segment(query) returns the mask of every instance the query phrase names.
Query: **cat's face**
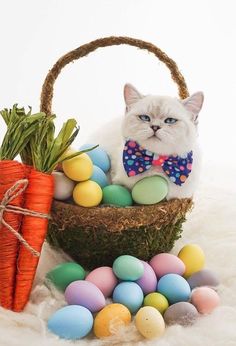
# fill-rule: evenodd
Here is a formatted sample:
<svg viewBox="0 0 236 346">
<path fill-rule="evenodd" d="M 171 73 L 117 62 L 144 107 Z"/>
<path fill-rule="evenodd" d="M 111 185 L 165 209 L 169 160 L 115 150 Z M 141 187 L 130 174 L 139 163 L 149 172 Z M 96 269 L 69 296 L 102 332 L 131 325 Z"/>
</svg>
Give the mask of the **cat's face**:
<svg viewBox="0 0 236 346">
<path fill-rule="evenodd" d="M 123 123 L 122 131 L 123 136 L 128 139 L 133 139 L 146 149 L 159 154 L 167 155 L 176 154 L 180 155 L 190 151 L 192 148 L 197 136 L 197 126 L 196 126 L 198 114 L 202 106 L 203 100 L 203 94 L 199 92 L 186 99 L 181 101 L 175 98 L 164 96 L 142 96 L 131 84 L 125 84 L 124 95 L 126 103 L 126 112 Z"/>
</svg>

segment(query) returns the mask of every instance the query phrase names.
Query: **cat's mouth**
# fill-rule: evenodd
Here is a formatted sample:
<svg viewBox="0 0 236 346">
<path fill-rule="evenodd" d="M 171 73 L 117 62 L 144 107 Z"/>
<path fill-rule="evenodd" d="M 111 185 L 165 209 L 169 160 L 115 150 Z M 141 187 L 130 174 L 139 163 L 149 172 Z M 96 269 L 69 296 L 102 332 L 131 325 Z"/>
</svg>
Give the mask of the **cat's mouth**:
<svg viewBox="0 0 236 346">
<path fill-rule="evenodd" d="M 161 139 L 158 135 L 157 133 L 153 133 L 152 135 L 147 138 L 149 139 L 153 138 L 153 139 L 161 141 Z"/>
</svg>

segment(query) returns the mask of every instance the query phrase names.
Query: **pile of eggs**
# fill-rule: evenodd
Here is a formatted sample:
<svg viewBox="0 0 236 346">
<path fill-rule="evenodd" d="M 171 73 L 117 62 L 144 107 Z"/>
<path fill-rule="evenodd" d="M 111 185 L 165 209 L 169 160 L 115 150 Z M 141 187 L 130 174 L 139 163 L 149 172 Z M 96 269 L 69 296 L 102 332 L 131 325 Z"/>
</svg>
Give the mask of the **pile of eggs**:
<svg viewBox="0 0 236 346">
<path fill-rule="evenodd" d="M 85 207 L 92 207 L 97 206 L 101 203 L 103 204 L 124 207 L 131 206 L 134 202 L 138 204 L 156 204 L 165 198 L 168 192 L 168 183 L 163 177 L 159 176 L 147 177 L 142 179 L 135 184 L 131 192 L 126 188 L 120 185 L 113 185 L 109 184 L 109 180 L 107 174 L 110 168 L 110 160 L 108 154 L 98 146 L 97 148 L 68 160 L 63 161 L 62 166 L 63 172 L 55 171 L 53 174 L 55 183 L 54 198 L 58 200 L 67 200 L 73 197 L 74 202 L 78 205 Z M 91 144 L 85 144 L 79 150 L 86 150 L 95 146 Z M 73 151 L 66 153 L 70 155 Z"/>
<path fill-rule="evenodd" d="M 219 283 L 217 276 L 210 270 L 204 269 L 205 261 L 205 256 L 201 248 L 195 244 L 188 244 L 183 247 L 177 256 L 165 252 L 154 256 L 149 263 L 129 255 L 123 255 L 116 258 L 112 267 L 98 267 L 86 275 L 84 269 L 77 263 L 64 263 L 51 270 L 47 275 L 47 279 L 65 294 L 65 300 L 69 305 L 61 308 L 52 315 L 48 322 L 48 329 L 63 339 L 80 339 L 89 334 L 92 330 L 96 337 L 103 338 L 117 333 L 120 327 L 129 325 L 134 314 L 134 322 L 137 329 L 143 337 L 150 339 L 160 337 L 164 333 L 166 325 L 179 324 L 184 326 L 191 324 L 202 314 L 208 314 L 219 305 L 219 297 L 215 288 Z M 111 296 L 113 302 L 107 305 L 105 300 Z"/>
</svg>

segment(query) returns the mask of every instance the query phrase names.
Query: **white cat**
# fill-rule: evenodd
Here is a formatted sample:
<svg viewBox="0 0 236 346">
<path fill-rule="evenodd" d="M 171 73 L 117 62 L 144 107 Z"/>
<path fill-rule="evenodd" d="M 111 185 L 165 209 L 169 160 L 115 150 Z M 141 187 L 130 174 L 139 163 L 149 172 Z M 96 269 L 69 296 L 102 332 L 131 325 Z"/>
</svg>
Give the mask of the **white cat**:
<svg viewBox="0 0 236 346">
<path fill-rule="evenodd" d="M 126 106 L 125 116 L 121 119 L 111 122 L 103 127 L 102 133 L 98 134 L 96 139 L 100 145 L 107 151 L 111 159 L 111 179 L 113 184 L 119 184 L 131 189 L 137 181 L 147 176 L 160 175 L 168 180 L 169 188 L 167 199 L 176 198 L 192 197 L 198 181 L 200 170 L 200 163 L 201 159 L 200 150 L 197 141 L 197 130 L 198 114 L 202 107 L 204 97 L 202 92 L 198 92 L 183 100 L 167 96 L 155 96 L 151 95 L 143 96 L 131 84 L 126 84 L 124 88 L 124 95 Z M 149 169 L 143 170 L 146 155 L 149 155 L 149 159 L 159 160 L 159 165 L 154 165 L 148 164 Z M 180 165 L 174 169 L 175 176 L 171 176 L 173 172 L 167 175 L 169 166 L 173 171 L 172 164 L 177 154 Z M 142 160 L 141 166 L 137 162 L 137 155 L 144 154 Z M 166 162 L 165 172 L 160 162 L 160 159 Z M 136 173 L 127 165 L 131 163 Z M 132 153 L 127 154 L 128 149 L 133 149 Z M 127 147 L 130 142 L 133 148 Z M 186 167 L 181 166 L 183 161 Z M 172 156 L 172 161 L 167 159 Z M 124 147 L 127 150 L 123 153 Z M 187 158 L 191 161 L 186 162 Z"/>
</svg>

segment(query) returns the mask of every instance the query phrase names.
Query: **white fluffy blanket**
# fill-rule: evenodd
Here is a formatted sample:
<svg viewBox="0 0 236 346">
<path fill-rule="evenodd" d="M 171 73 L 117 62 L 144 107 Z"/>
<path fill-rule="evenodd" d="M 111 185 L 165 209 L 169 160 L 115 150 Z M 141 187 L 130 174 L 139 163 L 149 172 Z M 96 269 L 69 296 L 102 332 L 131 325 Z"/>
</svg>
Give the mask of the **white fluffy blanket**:
<svg viewBox="0 0 236 346">
<path fill-rule="evenodd" d="M 217 272 L 220 278 L 221 284 L 219 288 L 219 292 L 221 299 L 221 305 L 210 315 L 201 318 L 191 327 L 172 326 L 167 328 L 162 339 L 149 341 L 142 339 L 133 325 L 121 331 L 120 334 L 105 341 L 97 340 L 92 336 L 76 342 L 62 340 L 47 331 L 46 322 L 50 315 L 65 303 L 62 295 L 56 291 L 50 290 L 43 284 L 45 273 L 50 269 L 66 259 L 65 255 L 54 252 L 45 244 L 30 301 L 26 308 L 24 313 L 17 314 L 0 308 L 0 346 L 26 346 L 30 345 L 39 346 L 93 345 L 149 345 L 170 346 L 236 346 L 236 340 L 236 185 L 235 181 L 236 171 L 234 167 L 227 166 L 227 169 L 205 165 L 200 188 L 195 199 L 195 207 L 184 227 L 183 237 L 177 243 L 172 252 L 176 254 L 183 244 L 195 242 L 200 245 L 205 252 L 207 260 L 207 267 Z"/>
</svg>

